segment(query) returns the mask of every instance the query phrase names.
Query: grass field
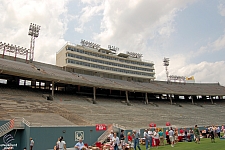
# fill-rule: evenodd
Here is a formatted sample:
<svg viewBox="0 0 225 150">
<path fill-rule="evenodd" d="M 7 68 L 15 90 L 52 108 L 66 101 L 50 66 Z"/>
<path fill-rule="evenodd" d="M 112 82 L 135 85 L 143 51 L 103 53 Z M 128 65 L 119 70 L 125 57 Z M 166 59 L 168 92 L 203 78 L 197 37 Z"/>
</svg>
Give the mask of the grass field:
<svg viewBox="0 0 225 150">
<path fill-rule="evenodd" d="M 218 138 L 215 139 L 215 143 L 211 143 L 211 142 L 210 138 L 203 138 L 202 140 L 201 138 L 200 144 L 196 144 L 195 142 L 179 142 L 173 147 L 169 146 L 171 145 L 159 146 L 158 148 L 154 147 L 150 149 L 154 149 L 171 150 L 169 149 L 178 150 L 225 150 L 225 139 L 222 140 Z M 145 150 L 145 146 L 143 145 L 141 145 L 141 149 L 144 150 Z"/>
</svg>

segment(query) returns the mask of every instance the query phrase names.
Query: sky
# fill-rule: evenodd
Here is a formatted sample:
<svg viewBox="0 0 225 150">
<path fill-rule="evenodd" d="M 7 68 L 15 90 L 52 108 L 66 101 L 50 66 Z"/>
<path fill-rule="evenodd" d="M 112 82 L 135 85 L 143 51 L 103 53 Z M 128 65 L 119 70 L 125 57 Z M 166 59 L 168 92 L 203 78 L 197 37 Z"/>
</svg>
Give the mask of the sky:
<svg viewBox="0 0 225 150">
<path fill-rule="evenodd" d="M 168 67 L 169 75 L 188 76 L 186 77 L 194 76 L 196 83 L 219 83 L 225 87 L 225 0 L 125 0 L 28 0 L 0 0 L 0 41 L 28 48 L 30 47 L 30 36 L 28 36 L 28 31 L 30 23 L 34 23 L 41 26 L 39 37 L 35 41 L 35 45 L 34 60 L 55 65 L 56 57 L 56 53 L 68 42 L 76 44 L 80 44 L 81 39 L 87 40 L 101 45 L 102 48 L 107 48 L 109 44 L 119 48 L 119 53 L 134 52 L 143 54 L 143 60 L 153 61 L 155 65 L 156 80 L 166 80 L 166 73 L 163 64 L 163 57 L 169 58 L 170 62 Z"/>
</svg>

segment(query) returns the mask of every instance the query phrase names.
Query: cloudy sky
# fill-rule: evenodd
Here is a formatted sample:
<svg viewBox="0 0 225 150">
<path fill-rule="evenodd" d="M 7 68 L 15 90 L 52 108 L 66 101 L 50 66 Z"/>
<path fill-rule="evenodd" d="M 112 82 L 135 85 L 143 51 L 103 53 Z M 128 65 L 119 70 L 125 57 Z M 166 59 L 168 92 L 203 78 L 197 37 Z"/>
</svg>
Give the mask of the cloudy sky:
<svg viewBox="0 0 225 150">
<path fill-rule="evenodd" d="M 170 58 L 170 62 L 169 71 L 170 75 L 191 76 L 195 77 L 196 82 L 220 82 L 220 84 L 225 86 L 225 0 L 28 0 L 0 0 L 0 41 L 29 48 L 30 44 L 30 37 L 27 35 L 30 22 L 35 23 L 41 26 L 39 37 L 36 39 L 35 52 L 35 60 L 51 64 L 55 64 L 56 53 L 68 41 L 75 44 L 79 44 L 81 39 L 83 39 L 97 43 L 101 45 L 101 47 L 106 48 L 110 45 L 114 45 L 120 49 L 119 53 L 129 51 L 140 53 L 144 55 L 143 59 L 153 61 L 155 64 L 156 80 L 166 80 L 166 76 L 165 69 L 162 62 L 164 57 Z"/>
</svg>

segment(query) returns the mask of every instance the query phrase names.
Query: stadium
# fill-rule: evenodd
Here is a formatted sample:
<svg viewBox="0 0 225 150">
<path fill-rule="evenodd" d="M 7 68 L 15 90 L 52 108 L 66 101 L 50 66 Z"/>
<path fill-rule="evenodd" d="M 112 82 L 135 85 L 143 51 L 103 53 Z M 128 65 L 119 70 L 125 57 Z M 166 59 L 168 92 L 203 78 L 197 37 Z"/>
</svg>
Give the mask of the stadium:
<svg viewBox="0 0 225 150">
<path fill-rule="evenodd" d="M 29 138 L 32 137 L 35 142 L 35 149 L 52 149 L 56 142 L 58 137 L 63 136 L 67 144 L 67 147 L 72 147 L 81 137 L 87 145 L 92 145 L 97 142 L 103 142 L 112 129 L 117 132 L 123 129 L 126 133 L 134 129 L 143 129 L 148 128 L 150 123 L 154 123 L 161 128 L 166 128 L 166 122 L 170 122 L 171 126 L 179 128 L 184 127 L 192 127 L 196 124 L 203 126 L 215 124 L 220 125 L 224 124 L 223 118 L 225 117 L 224 102 L 225 88 L 218 83 L 193 83 L 183 82 L 161 81 L 155 80 L 155 74 L 154 63 L 149 61 L 142 61 L 141 54 L 130 52 L 117 54 L 117 48 L 110 45 L 108 49 L 102 48 L 97 44 L 82 40 L 80 45 L 75 45 L 67 42 L 56 54 L 56 65 L 53 65 L 35 61 L 28 58 L 33 58 L 31 51 L 8 44 L 0 42 L 0 77 L 1 81 L 0 88 L 0 106 L 1 110 L 0 115 L 0 142 L 1 150 L 11 145 L 14 149 L 18 150 L 24 147 L 29 147 Z M 18 54 L 27 58 L 17 57 Z M 12 56 L 6 55 L 8 51 Z"/>
</svg>

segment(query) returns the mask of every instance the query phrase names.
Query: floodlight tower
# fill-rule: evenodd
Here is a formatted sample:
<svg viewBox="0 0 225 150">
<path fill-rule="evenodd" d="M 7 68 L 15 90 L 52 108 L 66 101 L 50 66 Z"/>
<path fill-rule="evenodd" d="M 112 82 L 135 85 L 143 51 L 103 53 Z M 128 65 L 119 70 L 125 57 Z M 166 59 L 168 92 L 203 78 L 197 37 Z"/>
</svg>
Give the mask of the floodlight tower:
<svg viewBox="0 0 225 150">
<path fill-rule="evenodd" d="M 34 53 L 35 39 L 36 38 L 39 36 L 39 31 L 41 26 L 31 23 L 29 27 L 29 30 L 28 35 L 32 36 L 31 37 L 30 48 L 30 54 L 29 58 L 31 62 L 33 61 L 34 57 Z"/>
<path fill-rule="evenodd" d="M 164 56 L 164 60 L 163 60 L 166 71 L 167 81 L 169 81 L 169 73 L 168 69 L 169 63 L 169 58 L 165 58 Z"/>
</svg>

